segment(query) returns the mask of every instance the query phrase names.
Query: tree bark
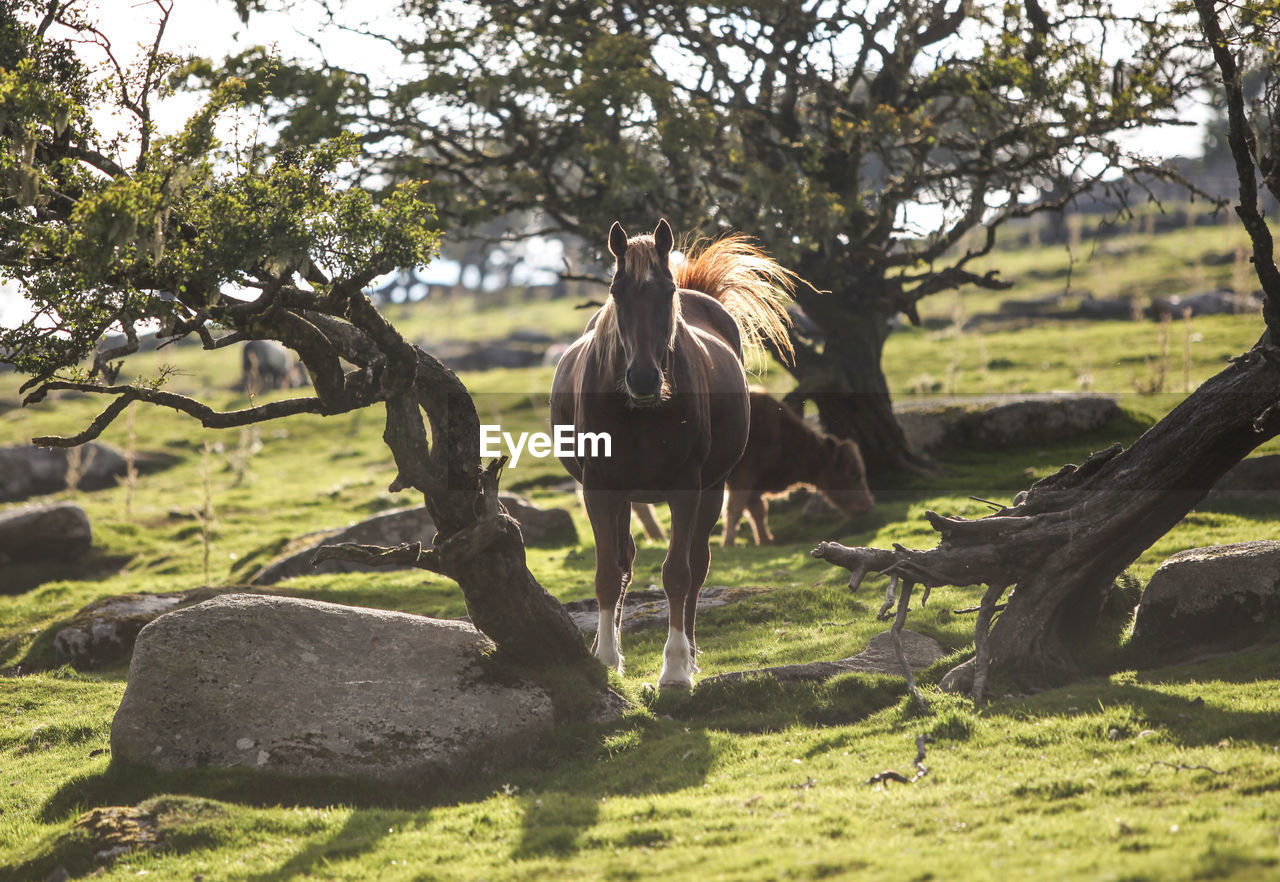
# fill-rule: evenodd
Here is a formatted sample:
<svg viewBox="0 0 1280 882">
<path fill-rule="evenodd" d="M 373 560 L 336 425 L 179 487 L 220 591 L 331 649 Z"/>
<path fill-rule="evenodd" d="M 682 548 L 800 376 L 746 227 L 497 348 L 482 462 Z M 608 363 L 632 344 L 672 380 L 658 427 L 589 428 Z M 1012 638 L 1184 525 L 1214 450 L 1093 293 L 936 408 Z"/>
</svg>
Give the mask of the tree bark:
<svg viewBox="0 0 1280 882">
<path fill-rule="evenodd" d="M 966 689 L 988 663 L 1026 687 L 1052 686 L 1080 675 L 1085 661 L 1079 654 L 1094 632 L 1106 595 L 1115 578 L 1158 538 L 1179 522 L 1204 496 L 1220 476 L 1259 445 L 1280 433 L 1280 353 L 1265 335 L 1258 345 L 1203 385 L 1125 451 L 1117 445 L 1092 455 L 1080 467 L 1068 466 L 1019 495 L 1014 504 L 978 521 L 945 517 L 929 511 L 926 516 L 942 538 L 931 550 L 851 548 L 823 542 L 813 555 L 853 570 L 852 588 L 870 571 L 889 569 L 909 584 L 1015 586 L 1007 607 L 986 636 L 985 655 L 955 669 L 943 684 Z"/>
<path fill-rule="evenodd" d="M 870 297 L 864 292 L 816 292 L 800 290 L 796 295 L 805 311 L 825 332 L 825 343 L 820 350 L 801 341 L 790 369 L 799 382 L 793 397 L 814 401 L 824 428 L 832 434 L 855 441 L 859 447 L 874 491 L 876 478 L 890 472 L 927 472 L 935 469 L 931 460 L 911 449 L 893 411 L 892 400 L 882 365 L 883 350 L 890 331 L 889 321 L 895 313 L 886 298 Z M 854 309 L 847 305 L 855 296 L 861 303 Z"/>
<path fill-rule="evenodd" d="M 577 668 L 585 672 L 587 681 L 607 689 L 606 672 L 590 654 L 580 632 L 560 603 L 548 594 L 528 570 L 520 529 L 498 502 L 499 463 L 482 469 L 479 444 L 479 421 L 474 402 L 458 377 L 435 357 L 408 343 L 362 294 L 350 302 L 351 325 L 314 313 L 306 314 L 307 326 L 323 334 L 323 339 L 300 351 L 313 376 L 321 377 L 324 361 L 339 355 L 362 368 L 350 377 L 315 383 L 317 394 L 337 404 L 349 386 L 375 386 L 387 412 L 383 437 L 394 458 L 398 473 L 389 490 L 393 492 L 412 488 L 420 492 L 438 530 L 431 551 L 402 547 L 393 551 L 363 546 L 329 546 L 323 557 L 369 560 L 392 551 L 400 561 L 444 574 L 458 583 L 473 623 L 511 660 L 531 669 Z M 296 346 L 307 341 L 288 335 L 285 341 Z"/>
<path fill-rule="evenodd" d="M 479 446 L 479 419 L 472 399 L 456 375 L 432 356 L 414 347 L 411 362 L 401 367 L 412 380 L 409 384 L 390 378 L 385 438 L 400 471 L 391 489 L 413 487 L 423 492 L 425 504 L 437 527 L 435 547 L 420 564 L 454 579 L 462 591 L 472 623 L 495 642 L 502 653 L 523 665 L 537 669 L 569 665 L 588 669 L 602 688 L 608 688 L 604 670 L 590 654 L 580 632 L 560 603 L 548 594 L 528 570 L 522 536 L 516 522 L 503 510 L 497 498 L 499 468 L 481 469 Z M 428 448 L 421 413 L 427 413 L 432 442 Z"/>
</svg>

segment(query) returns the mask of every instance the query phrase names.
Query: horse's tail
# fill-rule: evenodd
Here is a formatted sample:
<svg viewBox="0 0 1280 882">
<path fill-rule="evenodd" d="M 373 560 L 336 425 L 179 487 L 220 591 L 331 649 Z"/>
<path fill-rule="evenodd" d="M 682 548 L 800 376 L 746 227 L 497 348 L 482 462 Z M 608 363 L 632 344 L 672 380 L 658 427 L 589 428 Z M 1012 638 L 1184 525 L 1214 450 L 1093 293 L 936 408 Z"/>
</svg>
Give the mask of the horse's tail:
<svg viewBox="0 0 1280 882">
<path fill-rule="evenodd" d="M 698 291 L 713 297 L 724 305 L 739 327 L 744 345 L 766 345 L 789 360 L 794 355 L 788 331 L 790 320 L 786 308 L 799 277 L 776 262 L 747 235 L 731 234 L 714 240 L 700 239 L 685 249 L 685 260 L 673 268 L 674 281 L 680 287 Z"/>
</svg>

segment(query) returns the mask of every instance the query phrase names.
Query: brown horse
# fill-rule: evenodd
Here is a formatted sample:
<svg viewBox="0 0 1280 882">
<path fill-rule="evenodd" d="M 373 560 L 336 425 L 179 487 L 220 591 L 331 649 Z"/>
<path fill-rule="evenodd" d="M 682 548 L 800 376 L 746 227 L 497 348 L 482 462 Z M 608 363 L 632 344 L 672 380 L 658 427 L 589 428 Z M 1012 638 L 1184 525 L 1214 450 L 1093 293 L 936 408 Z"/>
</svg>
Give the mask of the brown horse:
<svg viewBox="0 0 1280 882">
<path fill-rule="evenodd" d="M 756 545 L 772 544 L 774 540 L 767 523 L 767 499 L 788 492 L 798 486 L 810 487 L 841 511 L 851 516 L 863 513 L 874 505 L 874 497 L 866 484 L 864 463 L 855 442 L 823 433 L 810 426 L 790 407 L 761 390 L 752 390 L 749 440 L 743 455 L 726 479 L 727 495 L 724 524 L 723 546 L 732 547 L 744 509 L 750 516 Z"/>
<path fill-rule="evenodd" d="M 601 614 L 594 652 L 608 666 L 623 669 L 618 626 L 636 550 L 630 531 L 631 503 L 665 501 L 671 506 L 671 539 L 661 576 L 669 607 L 669 632 L 658 686 L 691 688 L 697 667 L 694 622 L 698 596 L 710 564 L 709 536 L 721 512 L 725 478 L 743 452 L 749 427 L 749 406 L 742 345 L 766 338 L 781 351 L 789 352 L 784 302 L 794 277 L 742 236 L 727 236 L 695 250 L 673 268 L 670 259 L 674 235 L 664 219 L 650 235 L 628 238 L 620 223 L 612 225 L 607 243 L 617 262 L 608 299 L 557 365 L 551 393 L 552 424 L 573 426 L 577 433 L 606 433 L 611 440 L 610 456 L 597 449 L 560 459 L 572 476 L 580 482 L 596 544 L 595 588 Z"/>
</svg>

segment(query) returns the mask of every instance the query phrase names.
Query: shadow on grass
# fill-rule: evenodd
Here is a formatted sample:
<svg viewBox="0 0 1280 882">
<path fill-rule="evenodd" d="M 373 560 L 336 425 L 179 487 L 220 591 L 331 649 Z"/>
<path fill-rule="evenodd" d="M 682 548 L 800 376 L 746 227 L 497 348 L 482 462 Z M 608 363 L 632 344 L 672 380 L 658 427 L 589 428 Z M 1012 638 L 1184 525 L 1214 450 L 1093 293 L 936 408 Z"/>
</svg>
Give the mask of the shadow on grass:
<svg viewBox="0 0 1280 882">
<path fill-rule="evenodd" d="M 1238 707 L 1239 695 L 1220 702 L 1223 683 L 1243 685 L 1273 680 L 1280 671 L 1280 645 L 1271 645 L 1215 659 L 1122 675 L 1119 681 L 1097 678 L 1086 680 L 1020 701 L 988 707 L 986 715 L 1022 719 L 1061 717 L 1061 734 L 1116 739 L 1131 738 L 1146 730 L 1152 730 L 1178 747 L 1216 746 L 1226 739 L 1269 747 L 1274 746 L 1280 714 Z"/>
<path fill-rule="evenodd" d="M 68 780 L 46 801 L 39 815 L 43 824 L 57 824 L 98 806 L 145 805 L 157 799 L 213 800 L 251 807 L 355 807 L 341 828 L 310 838 L 277 868 L 249 877 L 255 880 L 283 880 L 309 876 L 326 863 L 349 859 L 374 850 L 392 828 L 399 829 L 409 816 L 421 823 L 424 809 L 482 801 L 496 794 L 510 794 L 520 803 L 522 830 L 510 853 L 513 859 L 566 855 L 577 851 L 598 819 L 601 800 L 610 796 L 665 793 L 699 786 L 714 762 L 714 748 L 706 730 L 634 714 L 609 725 L 569 724 L 521 766 L 506 771 L 474 775 L 430 790 L 415 790 L 411 786 L 333 777 L 297 778 L 244 768 L 192 770 L 162 774 L 140 765 L 114 760 L 103 770 Z M 22 867 L 30 878 L 43 878 L 58 865 L 70 866 L 93 852 L 82 831 L 58 834 Z M 235 833 L 232 825 L 246 822 L 230 819 L 193 831 L 180 825 L 164 831 L 164 849 L 174 854 L 211 846 Z"/>
<path fill-rule="evenodd" d="M 44 824 L 57 824 L 99 806 L 138 806 L 136 811 L 148 816 L 164 853 L 177 854 L 216 846 L 220 842 L 240 835 L 245 819 L 232 817 L 219 803 L 232 803 L 254 807 L 329 807 L 337 805 L 359 806 L 341 828 L 320 842 L 310 842 L 277 869 L 249 878 L 265 880 L 284 880 L 308 875 L 319 865 L 372 850 L 410 807 L 420 808 L 425 798 L 388 785 L 334 777 L 301 779 L 246 769 L 206 769 L 164 774 L 139 765 L 114 760 L 102 771 L 70 779 L 45 802 L 39 817 Z M 75 875 L 85 874 L 102 865 L 95 855 L 104 845 L 78 826 L 55 834 L 21 865 L 0 870 L 0 880 L 46 878 L 61 865 Z M 457 799 L 457 790 L 439 793 L 434 803 Z"/>
<path fill-rule="evenodd" d="M 519 793 L 523 830 L 510 855 L 513 860 L 547 857 L 563 857 L 598 843 L 588 841 L 588 832 L 597 824 L 603 799 L 623 795 L 631 797 L 669 793 L 699 786 L 705 779 L 715 760 L 715 749 L 706 728 L 686 726 L 634 716 L 629 721 L 590 743 L 579 743 L 576 756 L 561 754 L 560 761 L 548 775 L 517 776 L 512 790 Z"/>
<path fill-rule="evenodd" d="M 322 841 L 311 842 L 277 868 L 266 872 L 244 877 L 249 882 L 278 882 L 298 878 L 313 878 L 316 870 L 331 863 L 358 857 L 374 850 L 380 841 L 399 829 L 411 818 L 416 822 L 423 820 L 421 814 L 401 811 L 357 810 L 352 812 L 343 826 Z"/>
<path fill-rule="evenodd" d="M 167 773 L 160 773 L 144 766 L 113 759 L 101 772 L 70 779 L 46 801 L 40 816 L 42 823 L 55 823 L 71 814 L 96 806 L 136 804 L 161 794 L 184 794 L 254 806 L 292 806 L 321 807 L 339 804 L 351 804 L 394 808 L 423 803 L 423 795 L 379 783 L 336 777 L 297 778 L 248 768 L 204 769 Z"/>
</svg>

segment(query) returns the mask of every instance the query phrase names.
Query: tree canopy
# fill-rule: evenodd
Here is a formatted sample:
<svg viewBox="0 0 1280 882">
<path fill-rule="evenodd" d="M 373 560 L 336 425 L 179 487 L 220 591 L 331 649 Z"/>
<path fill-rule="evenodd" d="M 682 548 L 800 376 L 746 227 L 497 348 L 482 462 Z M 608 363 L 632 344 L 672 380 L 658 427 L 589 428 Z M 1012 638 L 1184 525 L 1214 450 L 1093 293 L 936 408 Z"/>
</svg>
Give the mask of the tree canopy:
<svg viewBox="0 0 1280 882">
<path fill-rule="evenodd" d="M 397 267 L 427 262 L 435 254 L 439 227 L 420 180 L 404 181 L 376 198 L 366 189 L 339 185 L 340 167 L 358 159 L 358 143 L 350 133 L 265 154 L 254 132 L 247 142 L 219 142 L 219 119 L 235 110 L 246 84 L 226 79 L 178 133 L 161 134 L 151 120 L 151 104 L 178 62 L 160 50 L 170 4 L 156 0 L 160 21 L 152 46 L 135 68 L 120 63 L 98 27 L 66 0 L 13 0 L 0 9 L 0 275 L 20 282 L 35 313 L 17 328 L 0 329 L 0 358 L 30 375 L 26 405 L 62 389 L 91 393 L 110 399 L 100 416 L 76 436 L 36 438 L 38 444 L 70 446 L 95 438 L 134 400 L 170 407 L 213 427 L 241 426 L 302 412 L 331 415 L 377 404 L 386 410 L 385 438 L 399 471 L 391 489 L 420 491 L 438 531 L 432 549 L 413 544 L 392 552 L 405 562 L 444 574 L 459 582 L 475 624 L 512 657 L 534 667 L 556 664 L 585 667 L 598 688 L 604 681 L 570 619 L 527 571 L 520 531 L 496 500 L 499 461 L 484 469 L 479 458 L 479 420 L 466 388 L 437 360 L 408 343 L 373 306 L 364 290 L 373 278 Z M 310 375 L 315 393 L 225 412 L 163 388 L 163 377 L 116 384 L 120 360 L 138 349 L 140 334 L 149 329 L 170 340 L 195 335 L 210 350 L 252 339 L 276 339 L 298 352 Z M 95 130 L 95 112 L 130 121 L 122 136 L 107 138 Z M 105 67 L 92 67 L 76 49 L 89 44 L 104 50 Z M 385 550 L 357 548 L 330 552 L 369 557 Z M 103 348 L 109 331 L 123 342 Z"/>
<path fill-rule="evenodd" d="M 594 244 L 613 220 L 669 218 L 678 230 L 712 233 L 729 227 L 758 237 L 776 257 L 812 283 L 797 299 L 828 333 L 826 342 L 797 337 L 798 355 L 792 369 L 832 430 L 860 441 L 872 471 L 912 464 L 892 415 L 879 361 L 890 318 L 901 312 L 914 319 L 920 298 L 968 285 L 1004 287 L 996 273 L 971 270 L 974 260 L 990 252 L 1002 222 L 1068 204 L 1073 197 L 1136 170 L 1161 171 L 1126 147 L 1125 134 L 1140 127 L 1177 122 L 1179 102 L 1193 90 L 1203 55 L 1189 50 L 1186 11 L 1121 9 L 1097 0 L 1007 2 L 895 0 L 873 5 L 822 0 L 768 0 L 723 4 L 580 0 L 571 4 L 407 1 L 394 28 L 368 26 L 422 73 L 380 90 L 355 72 L 331 69 L 281 76 L 269 52 L 255 50 L 198 71 L 209 84 L 242 77 L 283 127 L 282 145 L 343 129 L 355 130 L 376 158 L 370 182 L 425 177 L 442 187 L 435 201 L 450 227 L 462 228 L 512 212 L 534 212 L 551 229 L 573 232 Z"/>
</svg>

